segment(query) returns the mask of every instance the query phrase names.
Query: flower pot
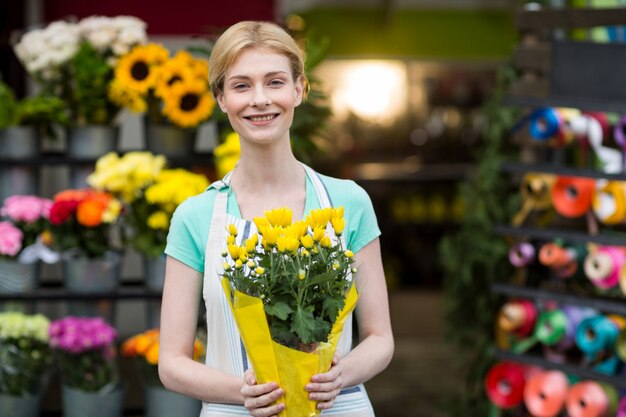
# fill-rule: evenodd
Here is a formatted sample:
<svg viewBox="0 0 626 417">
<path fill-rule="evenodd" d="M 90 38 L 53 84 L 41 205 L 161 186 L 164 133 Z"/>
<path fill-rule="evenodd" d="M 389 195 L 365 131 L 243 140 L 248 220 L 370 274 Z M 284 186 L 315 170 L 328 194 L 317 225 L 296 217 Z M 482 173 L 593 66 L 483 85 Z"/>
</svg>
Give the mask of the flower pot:
<svg viewBox="0 0 626 417">
<path fill-rule="evenodd" d="M 35 263 L 29 264 L 21 263 L 16 260 L 0 259 L 0 293 L 9 294 L 16 294 L 30 291 L 37 287 L 38 283 L 37 276 L 37 264 Z"/>
<path fill-rule="evenodd" d="M 144 274 L 146 287 L 151 290 L 158 291 L 163 291 L 165 273 L 166 255 L 164 254 L 158 257 L 152 257 L 144 256 Z"/>
<path fill-rule="evenodd" d="M 66 254 L 62 266 L 65 285 L 69 292 L 85 294 L 110 293 L 117 288 L 121 276 L 122 258 L 121 254 L 114 252 L 107 252 L 104 257 L 92 259 L 74 254 Z M 101 300 L 81 301 L 74 300 L 67 303 L 69 315 L 88 317 L 102 317 L 110 323 L 114 322 L 115 314 L 113 301 L 106 299 Z"/>
<path fill-rule="evenodd" d="M 90 392 L 66 386 L 63 386 L 62 393 L 63 413 L 64 417 L 117 417 L 122 415 L 122 411 L 124 392 L 121 386 L 118 386 L 112 390 L 105 392 Z"/>
<path fill-rule="evenodd" d="M 0 155 L 5 158 L 18 159 L 32 158 L 39 155 L 40 151 L 40 136 L 37 130 L 31 126 L 15 126 L 0 130 Z"/>
<path fill-rule="evenodd" d="M 89 160 L 98 158 L 109 152 L 117 151 L 119 139 L 119 127 L 115 126 L 109 126 L 91 125 L 89 126 L 68 128 L 66 136 L 67 150 L 67 155 L 77 159 L 85 159 Z M 93 165 L 74 164 L 69 167 L 69 182 L 71 188 L 83 188 L 87 186 L 86 179 L 93 171 Z"/>
<path fill-rule="evenodd" d="M 201 403 L 199 400 L 173 392 L 161 387 L 146 387 L 144 391 L 145 395 L 146 417 L 169 417 L 173 416 L 180 417 L 196 417 L 200 414 L 201 408 Z"/>
<path fill-rule="evenodd" d="M 36 417 L 39 415 L 41 400 L 41 394 L 21 396 L 15 396 L 3 393 L 0 393 L 0 416 L 23 417 Z"/>
<path fill-rule="evenodd" d="M 5 167 L 0 167 L 0 202 L 12 195 L 20 194 L 21 195 L 39 195 L 39 172 L 38 167 L 34 166 L 20 165 L 10 165 Z"/>
<path fill-rule="evenodd" d="M 171 125 L 161 124 L 156 124 L 146 120 L 145 125 L 145 133 L 146 149 L 155 154 L 161 154 L 170 157 L 180 157 L 189 155 L 193 153 L 195 145 L 197 133 L 197 129 L 187 129 Z"/>
</svg>

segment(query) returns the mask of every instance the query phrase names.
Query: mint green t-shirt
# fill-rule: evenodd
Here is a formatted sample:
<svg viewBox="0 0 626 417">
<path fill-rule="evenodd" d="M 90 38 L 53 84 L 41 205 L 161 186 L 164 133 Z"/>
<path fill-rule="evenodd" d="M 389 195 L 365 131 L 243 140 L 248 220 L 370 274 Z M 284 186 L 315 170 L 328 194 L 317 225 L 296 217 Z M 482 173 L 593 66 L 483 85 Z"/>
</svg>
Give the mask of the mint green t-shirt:
<svg viewBox="0 0 626 417">
<path fill-rule="evenodd" d="M 173 216 L 169 231 L 165 253 L 198 271 L 204 272 L 205 254 L 215 198 L 218 191 L 214 188 L 209 188 L 203 193 L 188 199 L 178 206 Z M 318 174 L 329 194 L 333 207 L 344 207 L 344 216 L 346 223 L 344 234 L 347 248 L 356 253 L 381 234 L 371 200 L 365 190 L 353 181 L 334 178 Z M 304 212 L 305 216 L 310 210 L 320 208 L 313 184 L 307 175 L 306 180 L 306 199 Z M 227 212 L 237 218 L 241 218 L 235 194 L 230 192 L 227 205 Z"/>
</svg>

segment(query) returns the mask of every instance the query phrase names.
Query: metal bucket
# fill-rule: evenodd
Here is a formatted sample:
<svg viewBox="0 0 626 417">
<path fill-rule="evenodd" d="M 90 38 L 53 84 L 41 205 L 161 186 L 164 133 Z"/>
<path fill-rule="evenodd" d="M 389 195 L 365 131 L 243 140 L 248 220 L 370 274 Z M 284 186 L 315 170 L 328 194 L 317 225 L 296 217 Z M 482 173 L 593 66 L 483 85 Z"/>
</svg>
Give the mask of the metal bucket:
<svg viewBox="0 0 626 417">
<path fill-rule="evenodd" d="M 88 126 L 68 128 L 66 138 L 68 156 L 85 159 L 91 159 L 98 158 L 109 152 L 116 151 L 118 146 L 119 136 L 119 127 L 115 126 L 109 126 L 92 125 Z"/>
<path fill-rule="evenodd" d="M 41 394 L 21 396 L 15 396 L 3 393 L 0 393 L 0 416 L 23 417 L 35 417 L 39 416 L 41 400 Z"/>
<path fill-rule="evenodd" d="M 158 387 L 145 387 L 146 417 L 196 417 L 200 414 L 201 408 L 201 403 L 199 400 L 189 397 Z"/>
<path fill-rule="evenodd" d="M 38 286 L 37 271 L 37 264 L 35 263 L 29 264 L 21 263 L 16 260 L 0 259 L 0 293 L 9 294 L 15 294 L 27 292 L 32 290 Z"/>
<path fill-rule="evenodd" d="M 66 386 L 63 386 L 62 393 L 63 413 L 64 417 L 118 417 L 122 415 L 122 411 L 124 395 L 124 391 L 121 386 L 105 393 L 84 391 Z"/>
<path fill-rule="evenodd" d="M 171 125 L 157 124 L 152 123 L 146 120 L 145 125 L 145 133 L 146 149 L 155 154 L 161 154 L 172 157 L 181 157 L 193 154 L 197 135 L 197 129 L 186 129 Z"/>
<path fill-rule="evenodd" d="M 113 252 L 108 252 L 101 258 L 90 258 L 72 255 L 66 256 L 63 260 L 63 273 L 65 285 L 70 292 L 79 293 L 94 293 L 109 292 L 115 290 L 118 285 L 121 275 L 122 257 L 119 253 Z"/>
<path fill-rule="evenodd" d="M 0 157 L 6 158 L 19 159 L 29 158 L 37 156 L 40 152 L 40 136 L 37 130 L 31 126 L 15 126 L 0 130 Z"/>
</svg>

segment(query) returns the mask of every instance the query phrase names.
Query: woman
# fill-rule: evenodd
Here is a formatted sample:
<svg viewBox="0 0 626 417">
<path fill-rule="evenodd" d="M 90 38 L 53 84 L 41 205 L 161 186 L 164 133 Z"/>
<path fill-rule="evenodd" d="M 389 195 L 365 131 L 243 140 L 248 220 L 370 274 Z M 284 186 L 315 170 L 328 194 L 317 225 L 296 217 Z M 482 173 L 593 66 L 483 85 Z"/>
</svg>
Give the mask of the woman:
<svg viewBox="0 0 626 417">
<path fill-rule="evenodd" d="M 257 385 L 219 283 L 227 224 L 232 223 L 249 235 L 255 231 L 254 217 L 263 216 L 265 210 L 286 206 L 292 209 L 295 218 L 301 218 L 312 209 L 327 206 L 344 206 L 347 225 L 344 234 L 348 248 L 355 252 L 356 280 L 360 298 L 355 312 L 361 341 L 351 350 L 352 332 L 351 319 L 347 320 L 331 369 L 327 372 L 313 376 L 306 389 L 326 416 L 374 416 L 362 383 L 387 367 L 393 353 L 393 341 L 378 237 L 380 233 L 370 200 L 365 191 L 353 182 L 322 176 L 299 162 L 292 153 L 289 132 L 295 109 L 306 96 L 308 84 L 304 74 L 303 57 L 294 40 L 276 24 L 261 22 L 241 22 L 228 29 L 215 43 L 209 63 L 211 70 L 210 83 L 220 107 L 227 115 L 241 142 L 241 157 L 235 169 L 200 195 L 189 199 L 179 206 L 173 218 L 166 250 L 168 256 L 161 314 L 161 348 L 159 362 L 160 376 L 166 388 L 203 400 L 202 416 L 251 415 L 261 417 L 277 415 L 285 406 L 279 401 L 284 392 L 275 382 Z M 193 343 L 197 323 L 198 303 L 201 292 L 206 306 L 208 338 L 206 366 L 192 361 Z"/>
</svg>

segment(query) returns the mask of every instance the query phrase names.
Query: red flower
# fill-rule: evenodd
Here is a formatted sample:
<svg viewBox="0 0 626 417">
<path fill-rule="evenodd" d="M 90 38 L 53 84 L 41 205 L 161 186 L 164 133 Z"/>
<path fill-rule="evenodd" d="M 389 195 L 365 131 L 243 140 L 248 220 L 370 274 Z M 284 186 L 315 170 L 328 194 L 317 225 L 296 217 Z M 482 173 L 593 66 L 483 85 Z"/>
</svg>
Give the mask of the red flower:
<svg viewBox="0 0 626 417">
<path fill-rule="evenodd" d="M 70 217 L 74 214 L 77 208 L 79 201 L 75 200 L 61 200 L 55 202 L 51 208 L 49 220 L 54 225 L 59 225 L 63 223 Z"/>
</svg>

